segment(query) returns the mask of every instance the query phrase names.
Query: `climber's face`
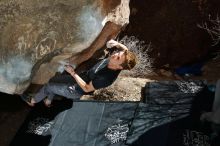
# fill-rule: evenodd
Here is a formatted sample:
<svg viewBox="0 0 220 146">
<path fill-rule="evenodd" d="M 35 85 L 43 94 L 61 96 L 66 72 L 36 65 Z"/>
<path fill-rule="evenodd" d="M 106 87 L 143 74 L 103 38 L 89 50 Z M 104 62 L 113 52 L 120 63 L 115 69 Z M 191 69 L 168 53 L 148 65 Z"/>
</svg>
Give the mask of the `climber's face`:
<svg viewBox="0 0 220 146">
<path fill-rule="evenodd" d="M 125 58 L 125 51 L 121 51 L 117 52 L 111 55 L 110 58 L 110 64 L 111 64 L 117 68 L 119 69 L 123 69 L 121 65 L 123 62 L 124 64 Z"/>
</svg>

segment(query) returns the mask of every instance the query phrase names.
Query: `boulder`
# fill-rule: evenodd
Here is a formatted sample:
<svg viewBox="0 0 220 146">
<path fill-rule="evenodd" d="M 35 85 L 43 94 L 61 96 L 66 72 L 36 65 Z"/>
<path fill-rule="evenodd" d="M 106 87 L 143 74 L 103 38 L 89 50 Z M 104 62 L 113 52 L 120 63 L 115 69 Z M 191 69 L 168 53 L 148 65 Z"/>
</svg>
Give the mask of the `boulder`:
<svg viewBox="0 0 220 146">
<path fill-rule="evenodd" d="M 47 0 L 16 0 L 2 0 L 0 3 L 0 13 L 1 17 L 0 22 L 0 71 L 0 92 L 5 92 L 11 94 L 22 94 L 31 83 L 43 84 L 49 80 L 57 71 L 59 65 L 58 62 L 73 56 L 86 49 L 86 53 L 78 54 L 75 60 L 71 59 L 72 63 L 76 65 L 86 60 L 97 50 L 104 46 L 107 40 L 115 37 L 120 32 L 121 28 L 129 22 L 129 0 L 109 0 L 111 1 L 103 0 L 84 0 L 80 1 L 64 0 L 55 1 Z M 109 28 L 105 34 L 106 28 Z"/>
</svg>

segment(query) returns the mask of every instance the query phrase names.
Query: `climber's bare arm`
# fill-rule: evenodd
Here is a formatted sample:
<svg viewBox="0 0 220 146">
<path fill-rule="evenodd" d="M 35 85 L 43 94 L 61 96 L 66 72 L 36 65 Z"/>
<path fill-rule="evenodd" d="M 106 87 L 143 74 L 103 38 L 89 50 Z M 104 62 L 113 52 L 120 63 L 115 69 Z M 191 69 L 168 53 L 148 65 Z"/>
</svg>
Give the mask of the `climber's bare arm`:
<svg viewBox="0 0 220 146">
<path fill-rule="evenodd" d="M 112 39 L 111 40 L 107 42 L 107 48 L 110 48 L 115 47 L 120 48 L 124 50 L 128 50 L 128 48 L 124 45 Z"/>
<path fill-rule="evenodd" d="M 107 22 L 103 28 L 101 32 L 94 41 L 88 48 L 77 54 L 68 58 L 69 63 L 74 64 L 77 66 L 83 62 L 87 60 L 92 57 L 92 56 L 95 52 L 96 51 L 104 46 L 108 40 L 109 40 L 116 37 L 120 31 L 122 27 L 122 26 L 116 24 L 112 22 Z"/>
</svg>

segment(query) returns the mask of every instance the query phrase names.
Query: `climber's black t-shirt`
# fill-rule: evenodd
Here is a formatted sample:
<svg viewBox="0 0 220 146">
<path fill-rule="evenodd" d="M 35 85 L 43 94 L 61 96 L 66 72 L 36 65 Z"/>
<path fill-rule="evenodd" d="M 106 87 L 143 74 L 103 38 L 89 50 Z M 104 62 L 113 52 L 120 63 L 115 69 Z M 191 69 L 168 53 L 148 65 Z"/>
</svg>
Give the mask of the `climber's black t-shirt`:
<svg viewBox="0 0 220 146">
<path fill-rule="evenodd" d="M 95 89 L 98 89 L 106 87 L 111 85 L 117 78 L 120 72 L 120 70 L 112 70 L 107 67 L 109 60 L 110 59 L 105 59 L 101 61 L 97 63 L 97 64 L 87 71 L 79 75 L 86 83 L 89 83 L 91 80 Z M 78 84 L 75 87 L 76 91 L 77 91 L 81 94 L 90 94 L 93 92 L 87 93 L 85 93 Z"/>
</svg>

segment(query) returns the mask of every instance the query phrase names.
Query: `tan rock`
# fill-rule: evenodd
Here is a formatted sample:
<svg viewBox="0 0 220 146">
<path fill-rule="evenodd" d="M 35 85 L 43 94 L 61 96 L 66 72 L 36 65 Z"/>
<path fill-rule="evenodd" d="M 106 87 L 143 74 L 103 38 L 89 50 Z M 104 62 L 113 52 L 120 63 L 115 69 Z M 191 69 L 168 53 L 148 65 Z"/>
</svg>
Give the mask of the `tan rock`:
<svg viewBox="0 0 220 146">
<path fill-rule="evenodd" d="M 80 1 L 64 0 L 57 1 L 43 0 L 16 0 L 2 0 L 0 3 L 0 15 L 2 16 L 0 20 L 0 88 L 0 92 L 5 92 L 10 94 L 21 93 L 25 90 L 30 83 L 35 83 L 42 84 L 48 81 L 57 71 L 57 62 L 61 60 L 66 59 L 71 56 L 74 57 L 78 51 L 78 55 L 74 58 L 77 60 L 72 59 L 74 64 L 80 63 L 90 58 L 95 51 L 103 47 L 108 39 L 114 38 L 120 31 L 123 25 L 128 23 L 130 13 L 129 6 L 129 0 L 112 0 L 108 1 L 96 0 L 84 0 Z M 110 18 L 114 14 L 115 17 L 107 20 L 112 22 L 105 23 L 110 25 L 105 25 L 107 29 L 103 29 L 102 21 L 106 18 Z M 115 5 L 108 5 L 104 3 L 112 2 Z M 120 14 L 120 16 L 115 16 L 115 14 Z M 83 53 L 79 54 L 84 49 Z"/>
</svg>

